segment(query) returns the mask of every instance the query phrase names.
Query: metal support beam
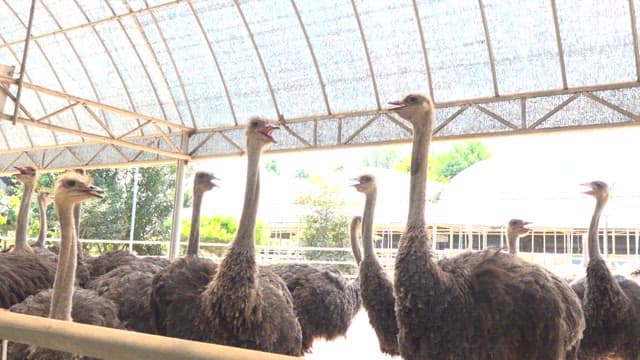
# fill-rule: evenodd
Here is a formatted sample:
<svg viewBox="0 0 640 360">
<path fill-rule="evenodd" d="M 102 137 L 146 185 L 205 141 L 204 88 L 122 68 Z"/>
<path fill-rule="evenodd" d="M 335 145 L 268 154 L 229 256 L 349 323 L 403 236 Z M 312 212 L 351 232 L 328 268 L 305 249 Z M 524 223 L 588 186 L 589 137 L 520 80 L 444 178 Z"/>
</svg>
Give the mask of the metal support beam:
<svg viewBox="0 0 640 360">
<path fill-rule="evenodd" d="M 184 194 L 184 181 L 185 169 L 187 162 L 179 160 L 177 162 L 175 180 L 174 205 L 174 209 L 172 217 L 172 224 L 169 251 L 169 259 L 173 260 L 179 256 L 180 248 L 180 240 L 181 218 L 182 209 Z M 185 153 L 188 151 L 189 138 L 187 134 L 183 134 L 182 142 L 182 146 Z"/>
<path fill-rule="evenodd" d="M 194 130 L 192 128 L 170 121 L 143 114 L 94 101 L 51 89 L 38 85 L 26 82 L 22 85 L 37 92 L 72 101 L 78 102 L 93 107 L 111 112 L 123 116 L 135 119 L 144 120 L 148 120 L 159 125 L 163 125 L 174 129 L 183 130 Z M 0 74 L 0 80 L 12 83 L 16 83 L 15 79 Z"/>
<path fill-rule="evenodd" d="M 23 52 L 23 56 L 21 62 L 19 76 L 17 80 L 17 87 L 16 98 L 12 120 L 14 126 L 19 113 L 19 109 L 23 85 L 24 77 L 26 69 L 26 63 L 28 58 L 28 54 L 29 46 L 31 38 L 31 33 L 33 25 L 33 21 L 37 0 L 32 0 L 26 34 Z"/>
<path fill-rule="evenodd" d="M 1 309 L 0 314 L 0 338 L 25 343 L 33 344 L 52 349 L 104 359 L 133 360 L 145 359 L 164 360 L 180 359 L 185 360 L 240 360 L 244 359 L 271 360 L 301 359 L 288 356 L 213 344 L 134 332 L 72 322 L 14 313 Z"/>
<path fill-rule="evenodd" d="M 70 129 L 55 125 L 46 123 L 42 123 L 35 121 L 18 117 L 17 122 L 28 126 L 42 128 L 63 133 L 74 135 L 79 137 L 97 140 L 103 143 L 127 147 L 134 149 L 153 153 L 172 158 L 186 160 L 191 160 L 190 156 L 182 153 L 178 153 L 156 148 L 146 146 L 122 140 L 89 133 L 79 130 Z M 0 120 L 8 117 L 6 115 L 0 114 Z"/>
</svg>

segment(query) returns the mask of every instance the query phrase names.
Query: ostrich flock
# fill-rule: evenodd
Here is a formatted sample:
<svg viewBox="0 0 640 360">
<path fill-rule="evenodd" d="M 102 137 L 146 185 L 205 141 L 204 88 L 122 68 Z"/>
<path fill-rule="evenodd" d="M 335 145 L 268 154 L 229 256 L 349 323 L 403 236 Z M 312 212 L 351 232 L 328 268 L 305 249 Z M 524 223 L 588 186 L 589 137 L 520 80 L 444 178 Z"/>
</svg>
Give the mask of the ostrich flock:
<svg viewBox="0 0 640 360">
<path fill-rule="evenodd" d="M 508 249 L 490 248 L 438 260 L 431 250 L 425 222 L 427 162 L 435 114 L 432 99 L 420 94 L 411 94 L 399 101 L 392 101 L 390 110 L 411 124 L 413 132 L 407 224 L 396 255 L 393 279 L 385 273 L 373 249 L 373 224 L 377 191 L 376 178 L 368 173 L 357 178 L 353 187 L 366 197 L 362 216 L 354 217 L 350 231 L 352 252 L 359 269 L 357 277 L 350 282 L 336 267 L 304 264 L 257 264 L 254 236 L 260 189 L 259 161 L 262 151 L 275 141 L 272 132 L 278 127 L 259 117 L 249 119 L 246 129 L 247 170 L 244 205 L 235 237 L 220 263 L 198 256 L 200 208 L 204 193 L 216 187 L 215 175 L 201 170 L 195 174 L 192 225 L 186 256 L 175 260 L 139 257 L 124 251 L 111 251 L 95 257 L 85 254 L 77 239 L 82 202 L 103 197 L 103 192 L 82 169 L 69 170 L 58 177 L 53 194 L 43 192 L 37 195 L 42 227 L 37 242 L 28 244 L 26 230 L 37 173 L 33 167 L 17 167 L 17 178 L 24 186 L 13 249 L 0 254 L 0 305 L 9 311 L 153 334 L 296 356 L 310 352 L 316 339 L 331 340 L 345 335 L 356 313 L 364 307 L 383 353 L 409 359 L 640 359 L 640 285 L 624 277 L 611 275 L 598 247 L 598 222 L 609 195 L 608 184 L 597 180 L 586 184 L 586 193 L 596 199 L 588 235 L 588 263 L 585 277 L 570 283 L 544 268 L 517 257 L 517 239 L 529 231 L 526 220 L 511 219 L 507 227 Z M 77 355 L 23 344 L 9 343 L 8 359 L 76 359 Z M 53 202 L 60 222 L 61 238 L 59 248 L 45 247 L 46 207 Z"/>
</svg>

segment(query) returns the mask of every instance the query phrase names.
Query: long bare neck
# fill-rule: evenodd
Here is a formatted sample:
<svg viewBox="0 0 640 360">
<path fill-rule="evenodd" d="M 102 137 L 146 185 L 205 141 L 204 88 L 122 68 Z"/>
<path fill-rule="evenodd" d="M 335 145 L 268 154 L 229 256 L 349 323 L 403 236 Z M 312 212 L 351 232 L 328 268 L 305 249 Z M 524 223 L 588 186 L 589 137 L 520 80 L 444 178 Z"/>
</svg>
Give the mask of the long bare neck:
<svg viewBox="0 0 640 360">
<path fill-rule="evenodd" d="M 507 234 L 507 238 L 508 252 L 513 255 L 517 255 L 518 251 L 518 242 L 519 236 L 515 233 L 508 231 Z"/>
<path fill-rule="evenodd" d="M 61 236 L 59 257 L 56 274 L 53 287 L 53 292 L 49 317 L 55 319 L 71 321 L 71 316 L 72 302 L 77 262 L 77 248 L 76 244 L 77 238 L 73 214 L 73 206 L 65 204 L 56 204 L 56 208 L 60 222 Z"/>
<path fill-rule="evenodd" d="M 354 218 L 350 225 L 350 240 L 352 251 L 356 264 L 360 264 L 362 260 L 362 255 L 361 250 L 360 243 L 358 239 L 358 235 L 359 231 L 362 226 L 361 222 Z"/>
<path fill-rule="evenodd" d="M 196 190 L 198 191 L 194 191 L 192 211 L 191 227 L 187 251 L 187 256 L 196 256 L 198 255 L 200 235 L 199 236 L 200 224 L 200 217 L 202 201 L 204 192 L 200 190 Z"/>
<path fill-rule="evenodd" d="M 599 222 L 602 212 L 607 201 L 605 200 L 598 199 L 596 203 L 595 209 L 591 220 L 588 235 L 588 243 L 589 259 L 601 259 L 601 254 L 599 248 L 599 238 L 598 234 Z"/>
<path fill-rule="evenodd" d="M 80 233 L 79 230 L 80 221 L 82 212 L 82 205 L 79 203 L 73 207 L 73 215 L 75 227 L 76 234 L 79 238 Z"/>
<path fill-rule="evenodd" d="M 373 221 L 375 209 L 377 194 L 377 190 L 372 190 L 366 194 L 365 209 L 364 207 L 362 230 L 362 238 L 365 258 L 371 257 L 375 257 L 373 246 Z"/>
<path fill-rule="evenodd" d="M 44 243 L 46 239 L 47 229 L 47 218 L 46 214 L 47 208 L 47 202 L 38 200 L 40 226 L 38 238 L 35 246 L 40 247 L 44 247 Z"/>
<path fill-rule="evenodd" d="M 248 156 L 245 195 L 244 200 L 244 204 L 235 239 L 232 248 L 248 250 L 250 254 L 255 254 L 255 229 L 259 196 L 259 160 L 261 152 L 259 148 L 249 148 Z"/>
<path fill-rule="evenodd" d="M 27 252 L 33 252 L 30 248 L 27 242 L 27 232 L 29 219 L 30 215 L 31 199 L 35 185 L 25 182 L 23 196 L 20 203 L 19 212 L 16 224 L 15 243 L 15 247 L 14 252 L 24 253 Z"/>
<path fill-rule="evenodd" d="M 433 122 L 433 112 L 430 111 L 422 115 L 429 117 L 428 126 L 422 124 L 414 127 L 411 165 L 410 198 L 409 210 L 407 222 L 407 229 L 425 228 L 424 212 L 426 200 L 426 189 L 429 147 L 431 139 L 431 125 Z M 424 242 L 428 241 L 425 237 Z"/>
</svg>

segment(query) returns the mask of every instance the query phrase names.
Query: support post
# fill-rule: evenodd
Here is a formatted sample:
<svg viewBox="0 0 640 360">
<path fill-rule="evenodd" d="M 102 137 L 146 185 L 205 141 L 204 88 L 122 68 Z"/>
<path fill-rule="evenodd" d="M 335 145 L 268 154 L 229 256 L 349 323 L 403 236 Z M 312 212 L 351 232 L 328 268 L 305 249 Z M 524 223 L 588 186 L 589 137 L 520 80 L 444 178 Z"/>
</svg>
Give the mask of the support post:
<svg viewBox="0 0 640 360">
<path fill-rule="evenodd" d="M 16 99 L 14 107 L 14 111 L 12 119 L 13 125 L 17 124 L 16 123 L 19 111 L 21 95 L 23 86 L 24 76 L 26 69 L 26 63 L 28 56 L 28 52 L 30 41 L 34 15 L 36 6 L 37 0 L 32 0 L 28 22 L 22 60 L 20 67 L 20 73 L 17 82 L 18 89 L 17 87 Z"/>
<path fill-rule="evenodd" d="M 129 253 L 133 253 L 134 232 L 135 228 L 136 213 L 138 190 L 138 180 L 139 168 L 134 168 L 133 177 L 132 200 L 132 206 L 130 222 L 129 245 Z"/>
<path fill-rule="evenodd" d="M 183 202 L 184 190 L 183 184 L 184 180 L 185 168 L 187 161 L 183 160 L 178 160 L 176 170 L 174 204 L 174 208 L 172 220 L 172 225 L 169 252 L 169 259 L 172 260 L 179 256 L 179 251 L 182 207 Z M 184 153 L 188 153 L 188 147 L 189 137 L 187 133 L 183 133 L 182 138 L 182 149 Z"/>
</svg>

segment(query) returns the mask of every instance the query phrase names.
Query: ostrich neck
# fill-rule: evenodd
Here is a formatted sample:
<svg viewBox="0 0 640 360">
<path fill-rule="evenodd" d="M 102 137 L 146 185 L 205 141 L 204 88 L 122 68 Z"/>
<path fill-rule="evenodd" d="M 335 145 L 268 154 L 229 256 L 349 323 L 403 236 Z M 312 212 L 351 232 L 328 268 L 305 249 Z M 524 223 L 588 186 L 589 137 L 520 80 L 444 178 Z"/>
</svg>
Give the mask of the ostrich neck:
<svg viewBox="0 0 640 360">
<path fill-rule="evenodd" d="M 34 188 L 33 184 L 24 183 L 24 190 L 19 209 L 19 213 L 18 218 L 16 222 L 16 226 L 15 251 L 22 252 L 27 251 L 28 246 L 27 241 L 27 232 L 30 213 L 31 198 Z"/>
<path fill-rule="evenodd" d="M 411 163 L 410 200 L 407 224 L 408 229 L 424 227 L 425 223 L 424 217 L 425 213 L 426 189 L 429 145 L 431 140 L 431 128 L 429 123 L 426 127 L 422 125 L 414 127 L 414 131 Z M 431 112 L 424 115 L 431 118 Z M 426 238 L 423 240 L 426 242 Z"/>
<path fill-rule="evenodd" d="M 367 193 L 366 198 L 364 211 L 363 216 L 362 233 L 362 237 L 364 252 L 364 257 L 374 257 L 373 242 L 373 220 L 374 216 L 377 193 L 375 190 Z"/>
<path fill-rule="evenodd" d="M 38 238 L 36 244 L 37 247 L 44 247 L 44 242 L 46 238 L 47 226 L 47 215 L 46 217 L 47 204 L 43 201 L 38 201 L 39 210 L 40 226 Z"/>
<path fill-rule="evenodd" d="M 200 224 L 200 220 L 201 206 L 204 192 L 199 190 L 198 191 L 194 190 L 191 225 L 189 240 L 187 251 L 187 256 L 197 256 L 198 252 L 200 235 L 199 236 Z"/>
<path fill-rule="evenodd" d="M 79 203 L 73 207 L 73 215 L 76 233 L 79 239 L 79 227 L 82 210 L 81 206 L 83 206 Z"/>
<path fill-rule="evenodd" d="M 598 239 L 598 235 L 599 221 L 606 202 L 602 200 L 598 199 L 596 205 L 590 224 L 588 235 L 588 243 L 589 259 L 597 259 L 601 258 L 601 254 L 599 248 Z"/>
<path fill-rule="evenodd" d="M 61 236 L 59 258 L 53 288 L 49 317 L 55 319 L 71 321 L 71 316 L 72 300 L 75 278 L 77 262 L 77 248 L 75 243 L 77 239 L 75 224 L 73 214 L 73 205 L 61 204 L 56 204 L 56 208 L 60 222 Z"/>
<path fill-rule="evenodd" d="M 517 255 L 518 251 L 518 249 L 517 244 L 519 236 L 508 231 L 507 236 L 508 252 L 513 255 Z"/>
<path fill-rule="evenodd" d="M 356 226 L 353 220 L 350 227 L 350 241 L 353 254 L 356 264 L 360 264 L 362 260 L 362 255 L 359 242 L 358 239 L 358 227 L 360 226 Z"/>
<path fill-rule="evenodd" d="M 245 195 L 243 208 L 236 235 L 232 248 L 242 249 L 255 256 L 255 240 L 254 236 L 259 196 L 259 168 L 260 148 L 250 149 L 248 155 L 247 170 Z"/>
</svg>

